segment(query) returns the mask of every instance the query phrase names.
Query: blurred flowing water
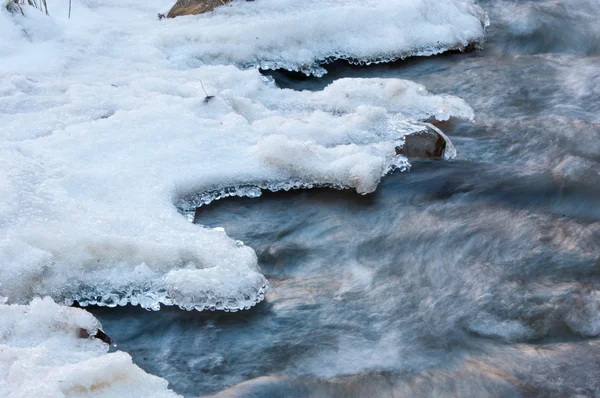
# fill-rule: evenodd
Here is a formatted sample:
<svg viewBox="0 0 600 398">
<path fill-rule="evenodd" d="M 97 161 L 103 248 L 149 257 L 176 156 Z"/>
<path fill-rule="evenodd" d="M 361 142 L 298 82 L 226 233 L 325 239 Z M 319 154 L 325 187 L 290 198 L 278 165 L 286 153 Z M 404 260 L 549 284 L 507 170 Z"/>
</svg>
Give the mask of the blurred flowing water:
<svg viewBox="0 0 600 398">
<path fill-rule="evenodd" d="M 244 313 L 196 313 L 166 308 L 157 313 L 134 308 L 92 309 L 110 336 L 146 371 L 166 378 L 174 390 L 189 397 L 201 395 L 274 397 L 417 396 L 596 396 L 600 395 L 600 143 L 600 0 L 516 1 L 480 1 L 492 20 L 484 52 L 415 59 L 364 68 L 334 62 L 325 78 L 307 78 L 285 72 L 269 72 L 283 88 L 318 90 L 341 77 L 393 77 L 418 81 L 430 91 L 461 96 L 476 110 L 475 123 L 450 121 L 439 126 L 451 137 L 459 153 L 455 162 L 414 161 L 411 171 L 386 176 L 376 193 L 364 197 L 352 192 L 321 189 L 300 192 L 266 193 L 259 199 L 229 198 L 198 210 L 195 222 L 212 227 L 224 227 L 228 234 L 254 248 L 271 286 L 265 302 Z"/>
</svg>

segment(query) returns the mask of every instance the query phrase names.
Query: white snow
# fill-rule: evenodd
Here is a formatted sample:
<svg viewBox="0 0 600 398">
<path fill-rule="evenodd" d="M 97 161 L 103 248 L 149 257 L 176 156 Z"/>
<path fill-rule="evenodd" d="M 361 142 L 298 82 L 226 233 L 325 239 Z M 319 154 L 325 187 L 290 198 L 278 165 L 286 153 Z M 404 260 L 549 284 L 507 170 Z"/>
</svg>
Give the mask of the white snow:
<svg viewBox="0 0 600 398">
<path fill-rule="evenodd" d="M 281 68 L 302 71 L 308 74 L 323 74 L 324 70 L 319 66 L 320 62 L 340 58 L 362 63 L 390 61 L 408 56 L 436 54 L 451 49 L 463 48 L 470 43 L 483 42 L 487 16 L 472 0 L 343 0 L 262 0 L 254 2 L 236 1 L 227 6 L 217 8 L 213 13 L 164 21 L 167 29 L 158 41 L 161 49 L 176 60 L 184 48 L 186 60 L 191 55 L 195 58 L 192 62 L 207 64 L 234 64 L 242 66 L 257 66 L 267 69 Z"/>
<path fill-rule="evenodd" d="M 318 75 L 326 73 L 321 65 L 334 59 L 344 59 L 358 63 L 386 62 L 409 56 L 437 54 L 452 49 L 461 49 L 471 43 L 483 44 L 485 28 L 489 23 L 486 13 L 471 0 L 263 0 L 251 2 L 237 0 L 210 13 L 157 21 L 157 11 L 167 12 L 175 0 L 158 0 L 139 2 L 132 0 L 114 1 L 87 0 L 73 3 L 73 18 L 60 26 L 71 35 L 60 40 L 79 42 L 86 40 L 86 47 L 79 50 L 97 57 L 97 49 L 105 56 L 116 56 L 133 60 L 144 60 L 146 47 L 151 47 L 155 61 L 163 60 L 175 68 L 186 68 L 207 65 L 233 64 L 242 67 L 259 67 L 265 69 L 283 68 Z M 20 22 L 25 28 L 36 26 L 28 30 L 31 38 L 46 41 L 46 46 L 41 45 L 36 58 L 38 71 L 50 61 L 60 67 L 69 61 L 52 56 L 60 48 L 47 41 L 61 35 L 50 23 L 41 24 L 39 16 L 32 18 L 29 12 L 30 22 Z M 67 1 L 48 0 L 48 6 L 53 17 L 61 22 L 67 15 Z M 23 62 L 33 61 L 29 56 Z"/>
<path fill-rule="evenodd" d="M 167 381 L 148 374 L 132 363 L 130 355 L 122 352 L 108 353 L 108 345 L 95 338 L 85 337 L 86 333 L 93 336 L 101 325 L 90 313 L 80 309 L 64 307 L 54 303 L 49 297 L 44 299 L 34 299 L 30 305 L 0 305 L 0 388 L 0 396 L 10 398 L 31 398 L 85 397 L 90 398 L 129 396 L 155 398 L 173 398 L 179 396 L 167 389 Z"/>
<path fill-rule="evenodd" d="M 49 295 L 58 301 L 115 306 L 131 303 L 158 310 L 160 303 L 191 309 L 247 309 L 262 299 L 267 282 L 259 271 L 254 251 L 229 238 L 224 231 L 206 229 L 190 223 L 178 212 L 174 203 L 190 193 L 244 185 L 284 184 L 289 181 L 351 187 L 362 193 L 374 191 L 382 175 L 397 167 L 409 167 L 405 158 L 394 155 L 405 134 L 425 129 L 421 120 L 474 117 L 471 109 L 461 98 L 429 94 L 420 84 L 394 79 L 341 79 L 320 92 L 281 90 L 255 70 L 241 70 L 234 66 L 202 66 L 196 69 L 198 51 L 190 51 L 204 23 L 240 22 L 246 14 L 267 21 L 292 17 L 292 2 L 263 0 L 253 3 L 237 2 L 213 15 L 158 22 L 155 12 L 171 4 L 164 1 L 75 1 L 72 20 L 66 19 L 65 3 L 52 0 L 48 4 L 52 18 L 27 7 L 25 17 L 0 11 L 0 260 L 0 293 L 13 303 L 26 303 L 33 297 Z M 358 9 L 379 21 L 377 30 L 387 26 L 391 36 L 402 36 L 395 26 L 408 24 L 406 19 L 390 23 L 390 4 L 415 7 L 415 12 L 441 24 L 440 30 L 430 34 L 454 42 L 458 36 L 445 36 L 448 23 L 452 32 L 471 29 L 472 2 L 454 0 L 410 2 L 328 2 L 343 19 Z M 333 20 L 331 28 L 343 29 L 351 48 L 372 48 L 371 54 L 388 55 L 368 36 L 357 36 L 354 25 Z M 304 63 L 330 53 L 315 37 L 301 41 L 313 53 L 310 57 L 289 61 Z M 324 9 L 315 2 L 298 2 L 298 19 L 317 18 Z M 213 44 L 198 44 L 198 49 L 228 49 L 242 55 L 216 38 Z M 209 62 L 238 62 L 225 56 Z M 213 98 L 207 101 L 200 81 Z M 413 45 L 422 39 L 411 37 Z"/>
</svg>

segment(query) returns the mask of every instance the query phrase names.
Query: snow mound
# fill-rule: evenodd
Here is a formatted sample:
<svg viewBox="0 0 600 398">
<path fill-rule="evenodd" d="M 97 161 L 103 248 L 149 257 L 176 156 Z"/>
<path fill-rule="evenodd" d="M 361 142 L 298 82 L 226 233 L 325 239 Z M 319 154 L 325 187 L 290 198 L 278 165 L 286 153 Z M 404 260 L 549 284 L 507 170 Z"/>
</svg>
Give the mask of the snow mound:
<svg viewBox="0 0 600 398">
<path fill-rule="evenodd" d="M 80 309 L 64 307 L 56 304 L 49 298 L 33 300 L 30 305 L 0 305 L 0 396 L 4 397 L 25 398 L 86 397 L 90 398 L 136 396 L 154 398 L 173 398 L 179 396 L 167 389 L 167 381 L 148 374 L 132 363 L 130 355 L 122 352 L 108 353 L 108 345 L 95 338 L 87 337 L 95 334 L 100 326 L 99 322 L 90 314 Z"/>
<path fill-rule="evenodd" d="M 13 38 L 23 29 L 38 49 L 37 54 L 19 60 L 19 66 L 38 70 L 65 66 L 70 57 L 56 57 L 56 41 L 76 45 L 84 55 L 93 56 L 96 63 L 103 63 L 107 57 L 117 56 L 124 60 L 139 61 L 151 55 L 156 66 L 162 62 L 173 68 L 193 68 L 205 65 L 235 65 L 242 68 L 285 69 L 320 76 L 326 72 L 322 65 L 336 59 L 342 59 L 358 64 L 389 62 L 412 56 L 428 56 L 451 50 L 463 50 L 468 46 L 481 47 L 485 39 L 485 30 L 489 23 L 487 14 L 471 0 L 265 0 L 251 2 L 237 0 L 206 14 L 158 20 L 157 12 L 166 11 L 175 0 L 149 0 L 142 2 L 131 0 L 84 0 L 73 4 L 72 18 L 66 21 L 68 1 L 47 0 L 50 13 L 60 27 L 43 20 L 41 13 L 26 9 L 27 19 L 17 23 L 19 29 L 0 28 L 4 32 L 0 49 L 4 55 L 13 51 Z"/>
<path fill-rule="evenodd" d="M 472 0 L 387 0 L 383 1 L 345 0 L 262 0 L 255 2 L 235 1 L 210 13 L 196 16 L 181 17 L 165 22 L 168 29 L 159 38 L 165 52 L 175 58 L 183 47 L 187 57 L 192 53 L 197 61 L 206 64 L 234 64 L 244 67 L 258 67 L 264 69 L 285 69 L 318 75 L 325 73 L 322 64 L 334 59 L 344 59 L 356 63 L 368 63 L 388 62 L 409 56 L 437 54 L 452 49 L 462 49 L 472 43 L 483 43 L 487 16 Z"/>
</svg>

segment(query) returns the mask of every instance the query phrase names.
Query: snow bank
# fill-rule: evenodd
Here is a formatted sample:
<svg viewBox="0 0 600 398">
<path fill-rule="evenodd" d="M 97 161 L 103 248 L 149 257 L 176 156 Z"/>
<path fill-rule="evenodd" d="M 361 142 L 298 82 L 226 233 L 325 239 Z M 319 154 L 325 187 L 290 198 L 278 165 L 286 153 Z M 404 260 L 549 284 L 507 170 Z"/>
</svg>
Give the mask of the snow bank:
<svg viewBox="0 0 600 398">
<path fill-rule="evenodd" d="M 157 310 L 160 303 L 190 309 L 246 310 L 263 298 L 266 282 L 258 268 L 255 252 L 228 237 L 223 231 L 201 228 L 186 221 L 173 205 L 191 193 L 252 185 L 284 186 L 289 182 L 350 187 L 363 194 L 374 190 L 383 174 L 394 168 L 408 168 L 407 160 L 395 154 L 395 146 L 402 145 L 403 135 L 424 129 L 423 119 L 473 118 L 472 109 L 460 98 L 429 94 L 421 85 L 394 79 L 341 79 L 320 92 L 300 92 L 279 89 L 255 70 L 240 70 L 232 66 L 206 66 L 188 70 L 189 61 L 194 58 L 186 46 L 171 42 L 169 57 L 155 38 L 178 26 L 159 23 L 152 12 L 160 2 L 102 1 L 77 2 L 72 20 L 63 19 L 59 2 L 48 2 L 56 21 L 27 9 L 27 18 L 0 11 L 0 49 L 4 50 L 0 76 L 0 293 L 14 303 L 27 303 L 32 297 L 48 295 L 59 301 L 114 306 L 130 303 Z M 473 8 L 463 1 L 443 2 L 467 11 Z M 201 26 L 196 18 L 182 19 L 189 28 Z M 238 12 L 237 6 L 223 10 L 223 16 Z M 275 4 L 262 0 L 260 8 Z M 377 10 L 381 2 L 368 2 Z M 206 99 L 202 85 L 213 98 Z"/>
<path fill-rule="evenodd" d="M 167 381 L 148 374 L 132 363 L 130 355 L 122 352 L 107 354 L 108 345 L 97 339 L 83 336 L 95 334 L 100 326 L 99 322 L 90 314 L 80 309 L 70 308 L 57 305 L 49 298 L 34 299 L 30 305 L 0 305 L 0 396 L 13 398 L 26 397 L 48 398 L 65 397 L 118 397 L 133 396 L 157 398 L 177 397 L 178 395 L 167 389 Z"/>
<path fill-rule="evenodd" d="M 181 18 L 164 22 L 168 29 L 160 40 L 163 51 L 177 58 L 180 47 L 186 48 L 186 57 L 191 53 L 203 64 L 234 64 L 246 67 L 259 67 L 265 69 L 281 68 L 319 75 L 325 72 L 319 65 L 332 59 L 345 59 L 359 63 L 386 62 L 409 56 L 437 54 L 452 49 L 462 48 L 471 43 L 483 43 L 487 15 L 470 0 L 387 0 L 383 1 L 345 0 L 261 0 L 256 2 L 234 1 L 230 5 L 218 8 L 212 13 Z"/>
<path fill-rule="evenodd" d="M 488 15 L 471 0 L 263 0 L 252 2 L 237 0 L 210 13 L 158 21 L 156 12 L 168 10 L 175 0 L 149 0 L 144 2 L 107 0 L 85 0 L 73 4 L 73 18 L 65 25 L 69 33 L 86 42 L 88 47 L 82 51 L 94 51 L 97 46 L 104 47 L 105 54 L 111 53 L 124 58 L 144 57 L 138 46 L 153 46 L 155 62 L 163 58 L 173 67 L 196 67 L 204 65 L 233 64 L 243 68 L 286 69 L 320 76 L 326 72 L 321 65 L 335 59 L 345 59 L 354 63 L 368 63 L 388 62 L 410 56 L 438 54 L 451 49 L 462 49 L 470 44 L 483 44 Z M 68 1 L 48 0 L 48 7 L 54 19 L 66 18 Z M 46 25 L 43 32 L 32 33 L 45 40 L 56 35 L 52 27 L 35 20 L 36 25 Z"/>
</svg>

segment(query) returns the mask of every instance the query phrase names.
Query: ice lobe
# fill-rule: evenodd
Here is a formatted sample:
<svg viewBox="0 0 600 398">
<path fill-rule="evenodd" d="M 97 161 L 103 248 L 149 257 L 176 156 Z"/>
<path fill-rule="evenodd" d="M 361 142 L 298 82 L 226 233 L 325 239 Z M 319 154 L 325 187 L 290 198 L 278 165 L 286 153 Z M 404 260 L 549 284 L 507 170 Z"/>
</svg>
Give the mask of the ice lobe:
<svg viewBox="0 0 600 398">
<path fill-rule="evenodd" d="M 374 191 L 381 176 L 385 174 L 386 166 L 385 157 L 376 155 L 365 154 L 363 148 L 354 144 L 337 146 L 333 148 L 327 148 L 312 141 L 291 140 L 282 135 L 270 135 L 259 142 L 253 149 L 261 155 L 267 163 L 277 168 L 297 174 L 302 173 L 308 181 L 323 179 L 336 186 L 342 186 L 346 184 L 356 188 L 358 193 L 366 193 Z M 388 157 L 393 157 L 395 153 L 388 149 Z"/>
<path fill-rule="evenodd" d="M 40 398 L 71 397 L 110 397 L 141 396 L 153 398 L 173 398 L 179 396 L 167 389 L 167 381 L 148 374 L 132 363 L 130 355 L 122 352 L 108 353 L 108 345 L 97 339 L 82 337 L 81 330 L 85 330 L 87 334 L 93 335 L 101 325 L 92 315 L 81 309 L 64 307 L 54 303 L 50 298 L 32 300 L 30 305 L 0 305 L 0 397 L 36 397 Z"/>
<path fill-rule="evenodd" d="M 481 44 L 484 40 L 484 30 L 488 23 L 487 14 L 471 0 L 393 0 L 375 1 L 353 0 L 262 0 L 258 2 L 235 1 L 229 5 L 217 8 L 214 12 L 165 22 L 169 29 L 160 37 L 164 50 L 169 54 L 176 56 L 170 49 L 184 47 L 187 54 L 194 54 L 199 62 L 206 64 L 234 64 L 245 67 L 259 67 L 263 69 L 276 69 L 280 68 L 318 75 L 326 73 L 321 65 L 334 59 L 344 59 L 356 63 L 367 63 L 387 62 L 410 56 L 436 54 L 452 49 L 463 49 L 470 44 Z"/>
<path fill-rule="evenodd" d="M 48 295 L 61 302 L 115 306 L 129 303 L 159 310 L 160 304 L 180 306 L 185 309 L 234 311 L 249 308 L 262 300 L 267 283 L 258 267 L 254 250 L 229 238 L 223 231 L 201 228 L 186 221 L 174 205 L 192 193 L 214 191 L 226 187 L 259 186 L 283 187 L 290 183 L 351 187 L 364 194 L 375 189 L 382 175 L 392 169 L 409 167 L 407 159 L 394 153 L 406 134 L 425 130 L 424 119 L 473 118 L 473 111 L 461 98 L 430 94 L 419 84 L 395 79 L 340 79 L 321 92 L 299 92 L 279 89 L 255 70 L 240 70 L 232 65 L 187 69 L 173 59 L 164 59 L 152 38 L 144 38 L 155 19 L 146 19 L 146 3 L 119 2 L 132 14 L 131 23 L 123 23 L 123 17 L 107 18 L 116 2 L 84 2 L 75 21 L 57 19 L 52 34 L 41 39 L 33 23 L 22 29 L 23 17 L 0 11 L 2 31 L 10 32 L 10 44 L 0 40 L 0 47 L 9 49 L 0 65 L 0 294 L 13 303 L 27 303 L 32 297 Z M 34 59 L 41 53 L 50 55 L 45 73 L 23 60 Z M 212 97 L 208 102 L 202 85 Z M 179 60 L 188 55 L 183 47 Z M 49 2 L 55 11 L 59 3 Z"/>
</svg>

